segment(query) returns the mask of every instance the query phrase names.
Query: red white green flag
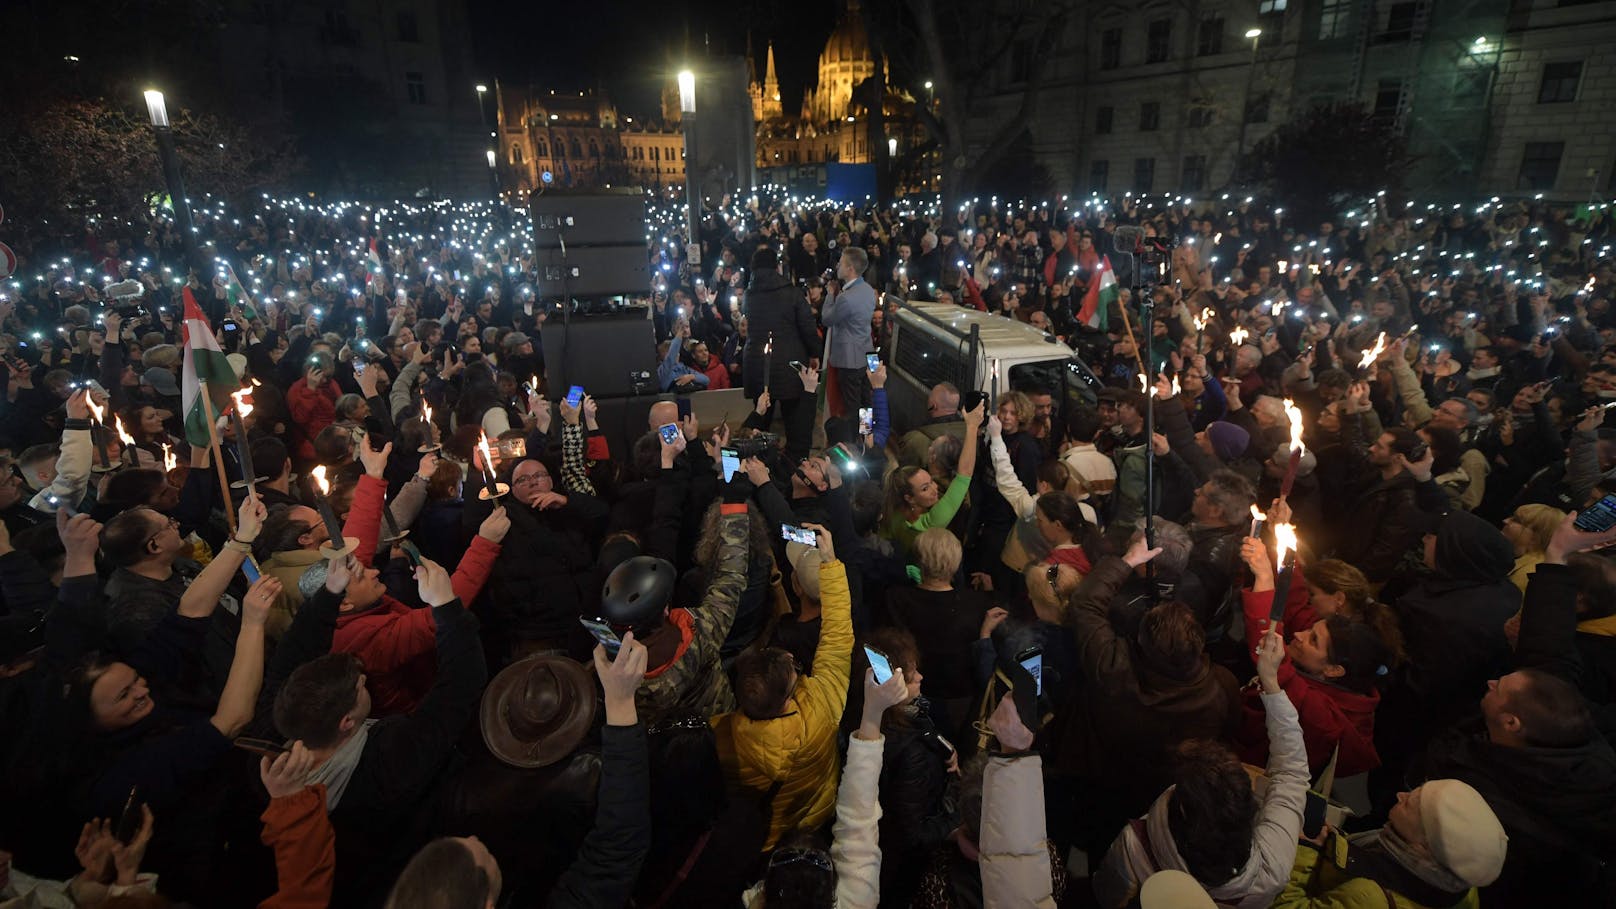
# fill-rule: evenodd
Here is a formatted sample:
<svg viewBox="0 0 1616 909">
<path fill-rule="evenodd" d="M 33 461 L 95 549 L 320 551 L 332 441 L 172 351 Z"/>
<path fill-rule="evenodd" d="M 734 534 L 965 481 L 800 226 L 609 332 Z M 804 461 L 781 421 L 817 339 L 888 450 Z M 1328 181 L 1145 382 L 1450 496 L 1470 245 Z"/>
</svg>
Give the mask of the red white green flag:
<svg viewBox="0 0 1616 909">
<path fill-rule="evenodd" d="M 191 444 L 198 447 L 208 447 L 210 439 L 207 415 L 204 411 L 201 394 L 205 388 L 212 406 L 212 413 L 216 418 L 231 402 L 230 394 L 240 387 L 234 371 L 219 347 L 208 320 L 187 286 L 183 289 L 184 317 L 181 328 L 183 340 L 182 403 L 186 438 Z"/>
<path fill-rule="evenodd" d="M 1108 256 L 1101 258 L 1095 276 L 1090 282 L 1077 319 L 1085 326 L 1104 332 L 1108 329 L 1108 309 L 1119 299 L 1119 292 Z"/>
</svg>

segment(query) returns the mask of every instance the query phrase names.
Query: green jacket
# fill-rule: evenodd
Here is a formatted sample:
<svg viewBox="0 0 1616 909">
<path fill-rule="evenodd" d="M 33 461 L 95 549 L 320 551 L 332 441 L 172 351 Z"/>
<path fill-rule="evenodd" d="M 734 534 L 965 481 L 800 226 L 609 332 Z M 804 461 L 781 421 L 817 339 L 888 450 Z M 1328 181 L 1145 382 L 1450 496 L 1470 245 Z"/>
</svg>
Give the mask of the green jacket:
<svg viewBox="0 0 1616 909">
<path fill-rule="evenodd" d="M 1289 883 L 1272 904 L 1272 909 L 1479 909 L 1477 890 L 1473 887 L 1455 901 L 1420 902 L 1369 877 L 1354 876 L 1348 869 L 1351 846 L 1347 837 L 1332 833 L 1322 849 L 1304 843 L 1299 846 Z"/>
</svg>

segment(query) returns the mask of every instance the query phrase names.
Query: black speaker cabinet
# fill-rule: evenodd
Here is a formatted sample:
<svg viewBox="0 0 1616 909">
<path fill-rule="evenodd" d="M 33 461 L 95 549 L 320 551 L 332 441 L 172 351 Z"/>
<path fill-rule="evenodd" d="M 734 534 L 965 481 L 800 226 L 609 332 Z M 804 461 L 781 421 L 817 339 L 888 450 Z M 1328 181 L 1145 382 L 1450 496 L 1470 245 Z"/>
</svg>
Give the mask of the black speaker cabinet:
<svg viewBox="0 0 1616 909">
<path fill-rule="evenodd" d="M 558 249 L 540 249 L 535 251 L 535 292 L 542 297 L 598 297 L 624 295 L 648 295 L 651 289 L 649 260 L 644 246 L 614 246 L 576 247 L 569 244 L 565 251 Z"/>
<path fill-rule="evenodd" d="M 592 317 L 574 318 L 566 325 L 555 316 L 545 323 L 542 331 L 547 391 L 552 400 L 563 398 L 571 385 L 579 385 L 598 400 L 656 391 L 656 342 L 653 324 L 642 312 L 639 316 L 631 318 Z"/>
<path fill-rule="evenodd" d="M 646 237 L 646 196 L 641 189 L 622 189 L 569 192 L 549 190 L 531 200 L 535 248 L 540 250 L 558 248 L 564 243 L 567 247 L 632 245 L 644 249 Z"/>
</svg>

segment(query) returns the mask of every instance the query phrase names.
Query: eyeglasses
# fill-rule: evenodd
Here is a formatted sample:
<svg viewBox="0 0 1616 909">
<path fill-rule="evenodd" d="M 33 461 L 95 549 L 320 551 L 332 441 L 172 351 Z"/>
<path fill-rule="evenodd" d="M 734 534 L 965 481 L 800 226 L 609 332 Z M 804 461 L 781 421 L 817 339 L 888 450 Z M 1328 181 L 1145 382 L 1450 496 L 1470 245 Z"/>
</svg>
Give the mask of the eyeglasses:
<svg viewBox="0 0 1616 909">
<path fill-rule="evenodd" d="M 800 847 L 775 850 L 769 862 L 769 868 L 792 864 L 809 864 L 823 871 L 832 872 L 834 867 L 828 854 L 821 850 Z"/>
<path fill-rule="evenodd" d="M 164 520 L 165 524 L 154 533 L 150 535 L 142 546 L 147 546 L 166 530 L 172 529 L 177 533 L 181 523 L 175 518 L 158 514 L 158 516 Z"/>
<path fill-rule="evenodd" d="M 512 478 L 513 485 L 520 486 L 537 484 L 543 481 L 549 481 L 553 478 L 547 473 L 532 473 L 523 476 Z"/>
</svg>

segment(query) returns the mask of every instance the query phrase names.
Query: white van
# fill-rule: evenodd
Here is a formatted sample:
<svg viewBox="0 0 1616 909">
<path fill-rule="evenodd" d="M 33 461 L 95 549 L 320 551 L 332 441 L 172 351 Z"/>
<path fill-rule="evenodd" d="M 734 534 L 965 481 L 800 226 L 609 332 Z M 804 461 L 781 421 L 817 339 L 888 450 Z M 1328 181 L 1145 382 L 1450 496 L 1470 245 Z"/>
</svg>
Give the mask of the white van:
<svg viewBox="0 0 1616 909">
<path fill-rule="evenodd" d="M 888 403 L 895 435 L 929 422 L 926 403 L 931 387 L 943 381 L 951 382 L 962 391 L 977 390 L 990 393 L 1041 387 L 1055 394 L 1057 417 L 1068 408 L 1094 404 L 1101 382 L 1071 348 L 1054 337 L 1017 320 L 950 304 L 916 301 L 897 301 L 889 294 L 885 301 L 898 304 L 888 351 Z"/>
</svg>

